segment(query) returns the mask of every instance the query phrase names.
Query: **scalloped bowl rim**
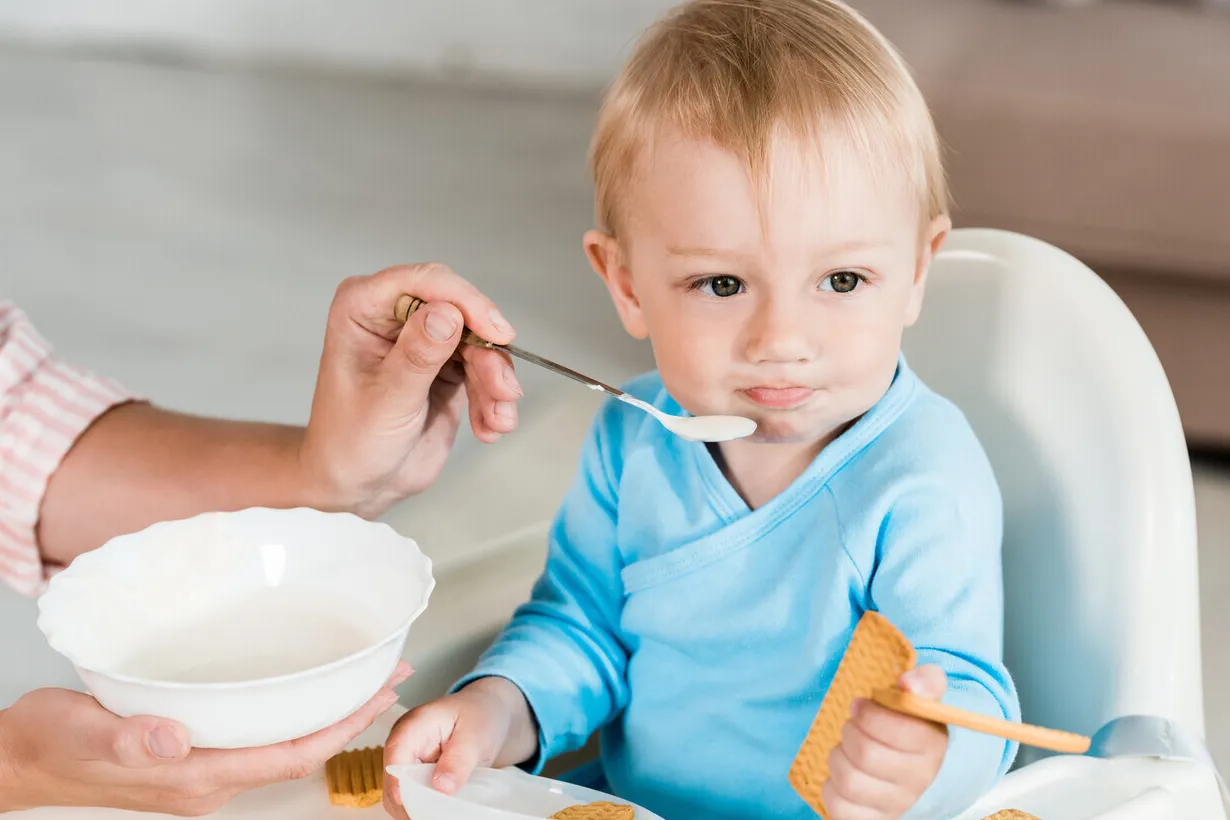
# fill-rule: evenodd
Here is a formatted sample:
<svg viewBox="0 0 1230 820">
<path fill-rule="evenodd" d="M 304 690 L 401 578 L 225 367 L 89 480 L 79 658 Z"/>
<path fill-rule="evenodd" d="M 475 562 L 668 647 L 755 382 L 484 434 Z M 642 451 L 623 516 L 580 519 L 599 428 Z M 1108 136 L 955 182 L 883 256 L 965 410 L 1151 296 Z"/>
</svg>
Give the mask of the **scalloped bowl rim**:
<svg viewBox="0 0 1230 820">
<path fill-rule="evenodd" d="M 47 639 L 50 647 L 68 660 L 79 670 L 115 681 L 154 688 L 178 690 L 228 690 L 256 688 L 322 674 L 374 653 L 406 633 L 410 627 L 425 611 L 436 585 L 431 558 L 420 550 L 414 539 L 404 536 L 386 522 L 371 521 L 349 512 L 326 512 L 307 507 L 284 508 L 250 507 L 240 510 L 222 512 L 208 511 L 184 518 L 156 522 L 138 530 L 113 537 L 99 547 L 76 557 L 66 568 L 50 578 L 44 592 L 39 596 L 37 625 Z M 278 513 L 306 513 L 353 518 L 364 525 L 385 529 L 399 539 L 413 544 L 419 560 L 424 561 L 429 581 L 422 592 L 420 603 L 397 627 L 362 649 L 337 659 L 294 672 L 242 681 L 194 682 L 167 681 L 133 676 L 93 667 L 80 662 L 74 654 L 63 647 L 61 641 L 45 635 L 46 603 L 49 598 L 53 605 L 59 596 L 55 594 L 57 581 L 83 566 L 87 570 L 107 557 L 102 553 L 112 551 L 124 542 L 147 534 L 152 530 L 187 524 L 202 518 L 266 510 Z"/>
</svg>

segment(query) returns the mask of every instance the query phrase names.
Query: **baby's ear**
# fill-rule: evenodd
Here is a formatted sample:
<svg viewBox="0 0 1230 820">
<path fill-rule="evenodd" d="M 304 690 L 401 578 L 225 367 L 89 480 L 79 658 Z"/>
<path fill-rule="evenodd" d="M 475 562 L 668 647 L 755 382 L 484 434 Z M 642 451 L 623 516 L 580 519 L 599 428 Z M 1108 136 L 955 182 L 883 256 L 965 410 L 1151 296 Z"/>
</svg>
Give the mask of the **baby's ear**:
<svg viewBox="0 0 1230 820">
<path fill-rule="evenodd" d="M 920 246 L 914 278 L 905 316 L 905 327 L 912 327 L 919 317 L 923 304 L 927 279 L 932 261 L 951 232 L 952 224 L 949 215 L 941 215 L 932 221 L 927 228 Z"/>
<path fill-rule="evenodd" d="M 625 329 L 633 338 L 644 339 L 648 337 L 647 326 L 634 287 L 631 273 L 627 266 L 625 256 L 617 239 L 609 234 L 596 230 L 589 230 L 584 236 L 583 242 L 587 256 L 595 272 L 602 278 L 610 293 Z"/>
</svg>

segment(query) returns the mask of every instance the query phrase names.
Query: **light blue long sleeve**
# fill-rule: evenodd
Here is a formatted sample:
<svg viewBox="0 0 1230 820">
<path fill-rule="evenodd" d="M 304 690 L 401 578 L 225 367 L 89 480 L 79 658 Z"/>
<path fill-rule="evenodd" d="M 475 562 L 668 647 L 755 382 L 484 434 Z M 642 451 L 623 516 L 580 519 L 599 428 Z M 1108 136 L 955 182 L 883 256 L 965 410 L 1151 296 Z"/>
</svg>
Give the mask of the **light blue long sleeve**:
<svg viewBox="0 0 1230 820">
<path fill-rule="evenodd" d="M 610 476 L 612 444 L 618 452 L 621 428 L 598 424 L 585 443 L 579 472 L 549 533 L 550 547 L 546 570 L 536 583 L 529 602 L 520 607 L 501 637 L 484 656 L 476 672 L 455 687 L 487 674 L 499 674 L 514 680 L 526 694 L 541 728 L 538 760 L 529 768 L 539 770 L 542 763 L 558 754 L 580 748 L 595 730 L 616 716 L 627 704 L 626 670 L 629 652 L 620 634 L 619 620 L 622 607 L 621 558 L 617 548 L 617 496 Z"/>
<path fill-rule="evenodd" d="M 940 665 L 950 678 L 946 702 L 1014 720 L 1020 715 L 1015 689 L 1002 661 L 1001 502 L 993 473 L 972 431 L 957 409 L 925 387 L 902 360 L 893 384 L 880 403 L 826 449 L 781 496 L 752 512 L 726 480 L 704 445 L 674 438 L 640 412 L 614 402 L 602 409 L 585 446 L 578 474 L 552 528 L 546 567 L 530 599 L 460 687 L 481 676 L 502 675 L 523 689 L 540 726 L 540 752 L 530 768 L 581 745 L 593 731 L 602 729 L 602 768 L 607 788 L 672 820 L 766 817 L 814 820 L 814 814 L 791 789 L 786 776 L 862 612 L 877 609 L 901 628 L 919 650 L 919 662 Z M 941 819 L 958 813 L 1003 776 L 1016 751 L 1012 744 L 954 729 L 940 776 L 909 816 Z M 681 411 L 651 373 L 628 386 L 629 391 L 669 412 Z"/>
</svg>

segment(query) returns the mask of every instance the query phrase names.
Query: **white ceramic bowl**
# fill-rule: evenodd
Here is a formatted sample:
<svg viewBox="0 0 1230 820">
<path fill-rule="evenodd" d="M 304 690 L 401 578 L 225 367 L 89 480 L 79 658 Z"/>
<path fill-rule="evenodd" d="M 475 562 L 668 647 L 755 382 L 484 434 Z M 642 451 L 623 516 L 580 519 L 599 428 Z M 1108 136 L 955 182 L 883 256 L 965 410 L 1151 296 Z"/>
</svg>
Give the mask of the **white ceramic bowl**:
<svg viewBox="0 0 1230 820">
<path fill-rule="evenodd" d="M 254 508 L 232 513 L 210 513 L 179 521 L 158 523 L 142 531 L 121 536 L 80 557 L 53 578 L 39 601 L 39 625 L 52 648 L 72 661 L 84 684 L 102 705 L 119 716 L 154 715 L 179 721 L 188 728 L 194 747 L 239 748 L 275 743 L 307 735 L 349 716 L 379 690 L 401 657 L 411 624 L 425 609 L 434 586 L 431 563 L 415 544 L 386 525 L 346 514 Z"/>
<path fill-rule="evenodd" d="M 479 768 L 461 789 L 453 796 L 443 794 L 430 786 L 435 764 L 390 765 L 386 770 L 396 779 L 403 806 L 412 820 L 542 820 L 568 807 L 593 802 L 609 802 L 633 806 L 636 820 L 663 820 L 658 815 L 629 802 L 597 791 L 547 778 L 532 776 L 518 769 Z"/>
</svg>

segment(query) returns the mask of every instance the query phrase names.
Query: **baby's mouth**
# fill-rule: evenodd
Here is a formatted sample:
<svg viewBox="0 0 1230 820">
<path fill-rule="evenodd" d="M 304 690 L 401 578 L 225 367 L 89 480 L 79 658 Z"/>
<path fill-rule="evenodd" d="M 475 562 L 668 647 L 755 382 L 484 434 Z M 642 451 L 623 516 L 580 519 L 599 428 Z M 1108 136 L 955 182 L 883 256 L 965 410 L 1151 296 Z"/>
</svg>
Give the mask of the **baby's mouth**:
<svg viewBox="0 0 1230 820">
<path fill-rule="evenodd" d="M 753 402 L 763 407 L 774 409 L 791 409 L 804 403 L 816 392 L 811 388 L 795 386 L 787 387 L 769 387 L 762 386 L 743 389 L 742 393 Z"/>
</svg>

